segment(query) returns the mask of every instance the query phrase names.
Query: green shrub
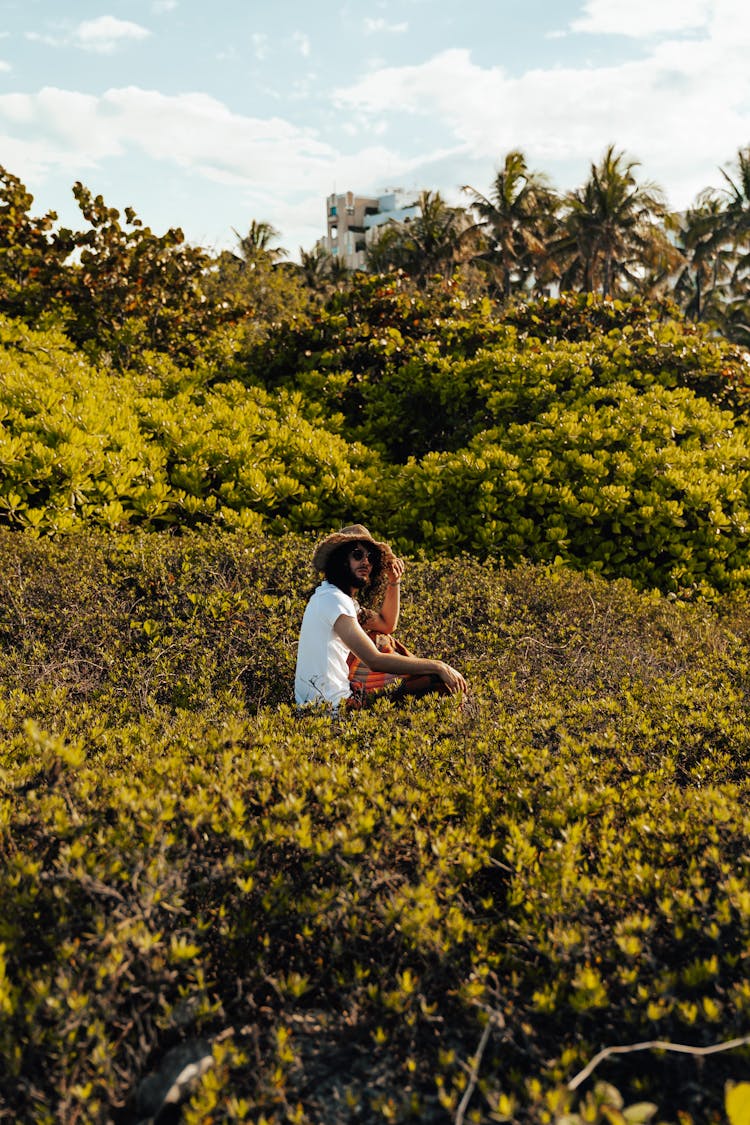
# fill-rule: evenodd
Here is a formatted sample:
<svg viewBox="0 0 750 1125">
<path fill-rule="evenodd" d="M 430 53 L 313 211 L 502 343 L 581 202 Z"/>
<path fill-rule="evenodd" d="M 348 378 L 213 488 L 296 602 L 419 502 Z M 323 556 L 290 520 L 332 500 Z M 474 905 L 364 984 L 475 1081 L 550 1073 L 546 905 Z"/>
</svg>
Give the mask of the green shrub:
<svg viewBox="0 0 750 1125">
<path fill-rule="evenodd" d="M 427 552 L 463 550 L 515 560 L 526 558 L 593 569 L 609 577 L 625 575 L 639 585 L 680 592 L 702 587 L 722 589 L 744 584 L 748 577 L 747 528 L 750 524 L 747 485 L 748 449 L 743 432 L 729 412 L 722 412 L 686 390 L 667 391 L 658 386 L 640 394 L 627 384 L 589 391 L 572 406 L 552 406 L 534 421 L 485 432 L 459 453 L 432 454 L 406 465 L 398 476 L 399 503 L 390 516 L 390 527 L 404 549 L 414 550 L 421 543 Z"/>
<path fill-rule="evenodd" d="M 425 292 L 414 292 L 398 274 L 382 278 L 359 278 L 349 290 L 332 298 L 310 325 L 296 328 L 287 325 L 271 336 L 251 359 L 250 372 L 261 384 L 296 388 L 337 427 L 398 463 L 434 451 L 457 450 L 488 426 L 530 421 L 556 403 L 571 404 L 594 387 L 626 382 L 639 389 L 684 387 L 743 416 L 747 411 L 750 374 L 747 352 L 710 336 L 705 328 L 686 322 L 676 308 L 640 302 L 610 301 L 588 294 L 519 303 L 503 310 L 493 310 L 488 302 L 467 301 L 457 289 L 439 285 Z"/>
<path fill-rule="evenodd" d="M 377 483 L 378 457 L 306 419 L 299 395 L 276 396 L 232 382 L 206 390 L 200 371 L 192 375 L 161 360 L 155 375 L 120 375 L 90 367 L 60 333 L 31 331 L 12 321 L 0 326 L 0 410 L 3 414 L 0 443 L 4 475 L 0 490 L 0 518 L 9 525 L 39 532 L 61 532 L 86 523 L 119 530 L 131 525 L 153 528 L 209 522 L 252 529 L 303 530 L 343 521 L 365 510 Z"/>
<path fill-rule="evenodd" d="M 566 293 L 557 298 L 514 303 L 502 312 L 501 323 L 513 326 L 522 338 L 557 345 L 563 342 L 586 344 L 594 342 L 621 364 L 621 376 L 631 371 L 637 382 L 642 373 L 649 373 L 665 386 L 687 386 L 708 398 L 730 406 L 736 411 L 745 414 L 749 405 L 748 391 L 750 384 L 747 351 L 717 336 L 705 325 L 691 322 L 669 301 L 653 302 L 638 298 L 625 301 L 603 298 L 590 293 Z"/>
<path fill-rule="evenodd" d="M 136 373 L 90 367 L 59 332 L 35 332 L 9 320 L 0 325 L 0 454 L 5 471 L 0 486 L 0 523 L 40 534 L 58 534 L 91 525 L 112 529 L 210 526 L 279 534 L 329 529 L 357 519 L 389 526 L 403 550 L 436 555 L 446 550 L 546 562 L 558 561 L 673 592 L 734 588 L 747 580 L 747 452 L 743 419 L 747 360 L 674 319 L 656 320 L 643 306 L 606 309 L 588 301 L 575 314 L 595 320 L 591 339 L 539 338 L 512 324 L 494 322 L 485 306 L 466 303 L 453 287 L 415 295 L 398 280 L 366 278 L 335 298 L 315 326 L 297 330 L 287 342 L 298 363 L 286 380 L 272 364 L 266 377 L 274 392 L 230 378 L 217 382 L 207 363 L 188 371 L 153 353 L 142 356 Z M 557 309 L 546 328 L 551 332 L 563 315 Z"/>
<path fill-rule="evenodd" d="M 394 713 L 385 705 L 338 722 L 323 712 L 297 716 L 289 707 L 296 632 L 309 581 L 310 537 L 259 538 L 245 533 L 111 536 L 84 533 L 59 541 L 0 534 L 0 683 L 0 1106 L 5 1117 L 26 1122 L 133 1120 L 135 1089 L 174 1044 L 206 1040 L 215 1062 L 181 1113 L 182 1121 L 446 1120 L 470 1092 L 467 1120 L 548 1123 L 574 1111 L 607 1119 L 626 1102 L 655 1102 L 664 1120 L 701 1123 L 720 1114 L 725 1082 L 743 1077 L 747 1059 L 734 1051 L 702 1060 L 646 1052 L 601 1063 L 598 1092 L 567 1097 L 562 1088 L 601 1047 L 658 1038 L 701 1046 L 746 1033 L 750 1000 L 743 961 L 749 934 L 747 648 L 750 618 L 742 596 L 691 605 L 565 570 L 459 558 L 408 563 L 400 634 L 413 651 L 443 655 L 465 670 L 473 688 L 468 709 L 430 698 Z M 481 1040 L 475 1088 L 467 1082 Z"/>
<path fill-rule="evenodd" d="M 294 539 L 283 549 L 274 541 L 245 533 L 115 536 L 82 531 L 74 536 L 37 540 L 4 530 L 0 542 L 5 599 L 0 613 L 1 663 L 5 686 L 24 692 L 43 687 L 66 692 L 72 703 L 100 700 L 127 713 L 161 705 L 196 710 L 233 688 L 255 706 L 291 700 L 295 642 L 301 616 L 301 592 L 312 581 L 310 540 Z"/>
</svg>

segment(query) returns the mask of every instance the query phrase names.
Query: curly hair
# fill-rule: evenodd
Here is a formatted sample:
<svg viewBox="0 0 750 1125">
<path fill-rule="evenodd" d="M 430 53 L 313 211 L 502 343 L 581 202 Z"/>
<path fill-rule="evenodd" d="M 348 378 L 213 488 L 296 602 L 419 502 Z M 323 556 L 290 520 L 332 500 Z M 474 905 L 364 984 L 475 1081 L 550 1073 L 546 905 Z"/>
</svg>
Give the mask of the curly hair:
<svg viewBox="0 0 750 1125">
<path fill-rule="evenodd" d="M 371 562 L 371 570 L 368 585 L 361 590 L 361 600 L 368 603 L 381 596 L 384 591 L 386 579 L 384 553 L 370 542 L 350 542 L 340 544 L 329 556 L 326 561 L 324 573 L 326 580 L 348 594 L 351 590 L 351 570 L 349 564 L 350 553 L 357 546 L 362 546 L 370 552 Z"/>
</svg>

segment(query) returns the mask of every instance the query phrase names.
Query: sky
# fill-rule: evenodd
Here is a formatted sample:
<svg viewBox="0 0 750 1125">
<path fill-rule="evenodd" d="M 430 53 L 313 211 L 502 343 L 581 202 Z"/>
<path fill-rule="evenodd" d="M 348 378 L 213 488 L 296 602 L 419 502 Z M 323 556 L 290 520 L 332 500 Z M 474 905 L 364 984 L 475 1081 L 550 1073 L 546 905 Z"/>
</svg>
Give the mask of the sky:
<svg viewBox="0 0 750 1125">
<path fill-rule="evenodd" d="M 705 187 L 722 188 L 740 149 L 750 146 L 750 3 L 742 0 L 265 0 L 0 0 L 0 163 L 34 194 L 33 215 L 55 210 L 64 225 L 86 228 L 71 193 L 78 180 L 119 210 L 129 205 L 157 234 L 179 225 L 189 241 L 213 251 L 232 246 L 253 220 L 272 223 L 293 260 L 325 232 L 325 197 L 333 191 L 370 195 L 396 188 L 439 191 L 451 203 L 468 203 L 463 184 L 487 194 L 507 152 L 521 148 L 531 169 L 545 173 L 560 192 L 577 188 L 611 143 L 640 163 L 639 176 L 662 187 L 672 209 L 685 209 Z"/>
</svg>

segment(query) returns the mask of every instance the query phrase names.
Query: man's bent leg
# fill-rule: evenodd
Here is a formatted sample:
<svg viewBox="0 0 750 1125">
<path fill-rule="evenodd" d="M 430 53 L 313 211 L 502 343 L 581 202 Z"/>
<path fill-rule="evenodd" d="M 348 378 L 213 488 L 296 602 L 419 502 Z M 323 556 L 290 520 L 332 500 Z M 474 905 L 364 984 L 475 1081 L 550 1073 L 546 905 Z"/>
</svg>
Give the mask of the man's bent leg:
<svg viewBox="0 0 750 1125">
<path fill-rule="evenodd" d="M 449 690 L 441 678 L 434 673 L 419 675 L 411 675 L 403 678 L 400 684 L 390 693 L 390 697 L 395 704 L 403 703 L 409 697 L 419 698 L 432 693 L 443 695 L 450 694 Z"/>
</svg>

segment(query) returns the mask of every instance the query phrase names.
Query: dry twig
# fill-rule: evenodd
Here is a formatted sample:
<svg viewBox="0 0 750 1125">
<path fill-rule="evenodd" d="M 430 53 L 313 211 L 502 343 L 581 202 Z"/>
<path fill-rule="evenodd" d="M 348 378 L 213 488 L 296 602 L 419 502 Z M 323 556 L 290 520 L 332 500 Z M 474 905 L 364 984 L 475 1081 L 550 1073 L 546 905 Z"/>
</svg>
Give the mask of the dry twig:
<svg viewBox="0 0 750 1125">
<path fill-rule="evenodd" d="M 501 1013 L 490 1009 L 477 1050 L 474 1056 L 469 1074 L 469 1080 L 460 1103 L 458 1107 L 454 1121 L 454 1125 L 463 1125 L 465 1114 L 479 1078 L 479 1071 L 483 1055 L 487 1045 L 493 1026 L 505 1028 L 505 1022 Z"/>
<path fill-rule="evenodd" d="M 579 1087 L 593 1072 L 600 1063 L 610 1056 L 646 1050 L 659 1050 L 687 1054 L 701 1057 L 737 1048 L 741 1046 L 750 1045 L 750 1035 L 736 1039 L 722 1042 L 705 1047 L 697 1047 L 657 1040 L 628 1045 L 605 1048 L 592 1058 L 585 1068 L 578 1073 L 567 1085 L 568 1090 L 573 1091 Z"/>
</svg>

